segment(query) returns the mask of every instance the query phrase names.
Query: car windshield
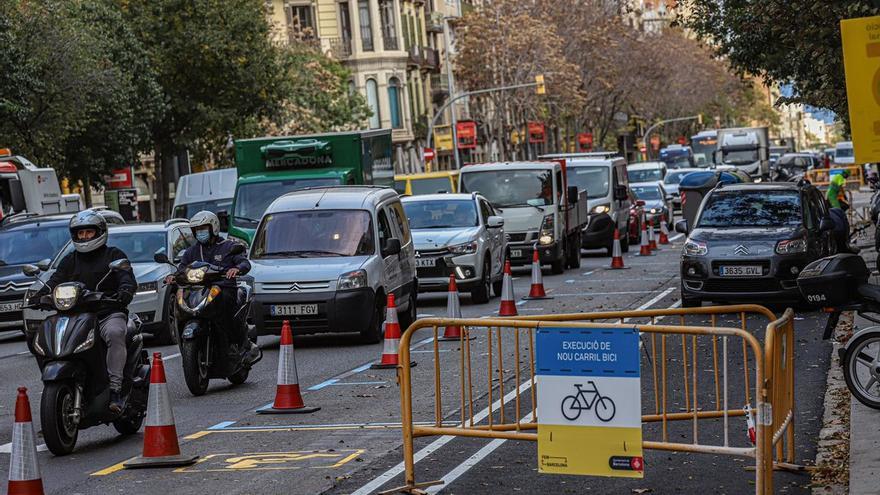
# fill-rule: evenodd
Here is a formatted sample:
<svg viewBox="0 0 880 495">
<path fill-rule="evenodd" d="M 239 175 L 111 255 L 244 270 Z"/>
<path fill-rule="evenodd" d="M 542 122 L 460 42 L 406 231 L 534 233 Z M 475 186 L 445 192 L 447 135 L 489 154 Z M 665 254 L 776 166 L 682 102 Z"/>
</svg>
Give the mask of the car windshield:
<svg viewBox="0 0 880 495">
<path fill-rule="evenodd" d="M 240 185 L 237 190 L 232 224 L 238 227 L 253 228 L 257 226 L 263 214 L 270 204 L 279 197 L 289 192 L 308 187 L 335 185 L 341 184 L 338 178 L 322 178 L 320 179 L 296 179 L 278 180 L 245 184 Z"/>
<path fill-rule="evenodd" d="M 215 200 L 189 203 L 177 205 L 174 209 L 173 216 L 175 218 L 190 218 L 196 213 L 200 211 L 210 211 L 218 214 L 221 211 L 229 211 L 232 203 L 232 198 L 224 198 Z"/>
<path fill-rule="evenodd" d="M 627 175 L 630 183 L 658 181 L 663 180 L 661 168 L 651 168 L 653 169 L 631 170 L 633 169 L 627 171 Z"/>
<path fill-rule="evenodd" d="M 801 224 L 801 204 L 799 195 L 797 191 L 770 190 L 752 191 L 739 190 L 735 191 L 721 191 L 710 194 L 696 227 L 730 228 L 745 227 L 772 227 L 795 226 Z"/>
<path fill-rule="evenodd" d="M 474 201 L 470 200 L 432 200 L 430 201 L 405 201 L 403 206 L 412 229 L 466 228 L 478 225 L 477 213 Z"/>
<path fill-rule="evenodd" d="M 154 263 L 153 257 L 156 252 L 166 250 L 166 234 L 164 230 L 160 231 L 153 231 L 135 232 L 128 230 L 121 230 L 110 229 L 108 236 L 107 245 L 120 249 L 132 263 Z M 52 266 L 58 265 L 59 260 L 74 250 L 72 243 L 67 243 L 64 249 L 56 259 Z"/>
<path fill-rule="evenodd" d="M 705 136 L 707 137 L 693 137 L 691 143 L 691 147 L 694 154 L 695 161 L 698 166 L 707 166 L 713 162 L 713 154 L 716 149 L 717 143 L 717 137 Z"/>
<path fill-rule="evenodd" d="M 436 193 L 451 192 L 451 183 L 449 177 L 437 177 L 435 178 L 431 178 L 415 179 L 410 181 L 411 194 L 414 195 L 435 194 Z"/>
<path fill-rule="evenodd" d="M 630 186 L 637 199 L 650 201 L 653 200 L 660 200 L 661 196 L 660 191 L 658 187 L 646 186 Z"/>
<path fill-rule="evenodd" d="M 785 155 L 778 159 L 777 165 L 779 166 L 791 168 L 793 167 L 802 168 L 807 168 L 809 163 L 809 158 L 795 155 Z"/>
<path fill-rule="evenodd" d="M 462 192 L 479 192 L 498 208 L 526 206 L 540 206 L 553 204 L 551 173 L 549 170 L 489 170 L 462 174 Z"/>
<path fill-rule="evenodd" d="M 40 223 L 33 223 L 25 226 L 5 229 L 0 232 L 0 265 L 12 265 L 34 263 L 46 259 L 52 259 L 64 246 L 70 239 L 70 233 L 67 222 L 59 222 L 53 225 L 47 225 Z"/>
<path fill-rule="evenodd" d="M 835 152 L 836 159 L 837 158 L 850 158 L 854 156 L 854 152 L 853 148 L 837 148 Z"/>
<path fill-rule="evenodd" d="M 374 239 L 372 221 L 370 213 L 363 210 L 311 210 L 285 212 L 268 215 L 255 236 L 252 258 L 296 258 L 341 257 L 368 255 L 374 254 Z"/>
<path fill-rule="evenodd" d="M 757 150 L 753 149 L 748 149 L 746 150 L 735 150 L 725 151 L 723 157 L 724 163 L 728 164 L 739 165 L 750 164 L 758 160 Z"/>
<path fill-rule="evenodd" d="M 579 191 L 587 191 L 587 198 L 599 198 L 607 196 L 610 183 L 610 168 L 603 166 L 572 166 L 567 168 L 567 181 L 569 186 L 577 186 Z"/>
<path fill-rule="evenodd" d="M 684 176 L 692 171 L 687 171 L 685 172 L 672 172 L 668 173 L 664 180 L 664 184 L 669 184 L 673 185 L 675 184 L 679 184 Z"/>
</svg>

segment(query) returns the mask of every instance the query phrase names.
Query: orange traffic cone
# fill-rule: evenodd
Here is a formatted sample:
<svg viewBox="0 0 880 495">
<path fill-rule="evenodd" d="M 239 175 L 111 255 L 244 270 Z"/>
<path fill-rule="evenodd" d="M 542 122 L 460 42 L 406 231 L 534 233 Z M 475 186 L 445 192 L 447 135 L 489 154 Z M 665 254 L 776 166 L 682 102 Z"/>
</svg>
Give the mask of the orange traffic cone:
<svg viewBox="0 0 880 495">
<path fill-rule="evenodd" d="M 169 393 L 167 389 L 166 379 L 161 353 L 154 352 L 151 370 L 146 422 L 144 430 L 144 440 L 142 456 L 136 457 L 125 462 L 123 466 L 128 469 L 158 467 L 171 467 L 191 465 L 196 462 L 198 455 L 181 455 L 176 430 Z"/>
<path fill-rule="evenodd" d="M 659 239 L 659 245 L 665 245 L 669 244 L 669 240 L 668 235 L 669 233 L 667 227 L 667 219 L 665 213 L 661 217 L 661 221 Z"/>
<path fill-rule="evenodd" d="M 538 250 L 535 246 L 533 253 L 530 294 L 522 298 L 527 300 L 534 299 L 552 299 L 546 293 L 543 282 Z"/>
<path fill-rule="evenodd" d="M 461 318 L 461 313 L 459 295 L 456 282 L 455 275 L 450 275 L 447 302 L 447 314 L 448 318 Z M 444 328 L 444 334 L 437 340 L 444 341 L 457 341 L 462 339 L 462 327 L 458 325 L 454 326 L 448 326 Z"/>
<path fill-rule="evenodd" d="M 282 326 L 277 377 L 276 395 L 273 403 L 255 411 L 259 414 L 299 414 L 310 413 L 320 410 L 320 407 L 305 407 L 298 381 L 291 325 L 288 320 L 284 320 Z"/>
<path fill-rule="evenodd" d="M 401 329 L 398 320 L 394 294 L 387 295 L 387 302 L 386 317 L 384 325 L 385 329 L 385 336 L 382 356 L 379 363 L 375 363 L 370 367 L 373 369 L 386 369 L 398 367 L 400 363 L 399 356 L 399 343 L 401 336 Z M 415 362 L 411 362 L 410 366 L 415 366 Z"/>
<path fill-rule="evenodd" d="M 648 235 L 649 243 L 649 247 L 652 251 L 659 250 L 658 246 L 655 239 L 655 235 L 654 222 L 653 218 L 649 220 Z"/>
<path fill-rule="evenodd" d="M 643 222 L 641 226 L 640 251 L 638 256 L 649 256 L 652 254 L 649 245 L 647 229 L 647 225 Z"/>
<path fill-rule="evenodd" d="M 613 269 L 621 269 L 625 268 L 624 263 L 622 256 L 622 252 L 620 242 L 620 232 L 616 227 L 614 231 L 613 244 L 611 267 Z"/>
<path fill-rule="evenodd" d="M 11 495 L 43 495 L 44 491 L 37 458 L 36 439 L 32 423 L 31 411 L 26 387 L 19 387 L 15 408 L 15 415 L 12 436 L 12 444 L 7 493 Z"/>
<path fill-rule="evenodd" d="M 503 317 L 510 316 L 517 316 L 517 310 L 514 301 L 514 295 L 512 283 L 512 272 L 510 262 L 510 260 L 505 261 L 502 287 L 501 302 L 499 312 L 499 316 Z"/>
</svg>

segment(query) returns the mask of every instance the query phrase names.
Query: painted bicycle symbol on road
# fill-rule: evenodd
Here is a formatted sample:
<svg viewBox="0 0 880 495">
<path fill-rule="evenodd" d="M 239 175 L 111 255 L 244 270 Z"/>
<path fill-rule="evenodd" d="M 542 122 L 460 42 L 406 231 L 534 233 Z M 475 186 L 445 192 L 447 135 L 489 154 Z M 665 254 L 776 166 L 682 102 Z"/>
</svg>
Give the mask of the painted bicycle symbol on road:
<svg viewBox="0 0 880 495">
<path fill-rule="evenodd" d="M 587 388 L 582 388 L 583 384 L 575 384 L 578 393 L 564 397 L 561 404 L 561 408 L 563 416 L 570 421 L 576 421 L 580 416 L 582 411 L 594 409 L 595 414 L 598 419 L 604 422 L 608 422 L 612 420 L 616 412 L 616 407 L 613 401 L 610 397 L 601 395 L 593 381 L 587 381 Z M 588 395 L 593 396 L 589 400 Z"/>
</svg>

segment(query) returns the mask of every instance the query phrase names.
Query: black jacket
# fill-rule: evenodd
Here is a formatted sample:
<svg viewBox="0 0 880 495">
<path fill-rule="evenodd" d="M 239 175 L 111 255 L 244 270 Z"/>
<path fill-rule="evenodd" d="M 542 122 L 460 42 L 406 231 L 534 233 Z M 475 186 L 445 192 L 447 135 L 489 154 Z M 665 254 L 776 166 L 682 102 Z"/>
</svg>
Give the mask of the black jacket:
<svg viewBox="0 0 880 495">
<path fill-rule="evenodd" d="M 183 272 L 192 262 L 201 261 L 213 264 L 225 269 L 238 268 L 240 275 L 244 275 L 251 269 L 251 265 L 247 259 L 244 253 L 233 255 L 230 250 L 237 244 L 233 241 L 216 237 L 211 242 L 206 245 L 198 243 L 186 249 L 183 254 L 180 262 L 178 266 L 178 271 Z M 224 279 L 215 285 L 223 287 L 235 287 L 235 280 Z"/>
<path fill-rule="evenodd" d="M 45 286 L 35 295 L 37 297 L 47 294 L 59 284 L 67 282 L 82 282 L 90 291 L 99 290 L 109 295 L 114 295 L 120 302 L 118 310 L 124 310 L 131 301 L 137 289 L 137 283 L 132 271 L 113 271 L 101 283 L 100 287 L 96 286 L 110 270 L 108 266 L 111 261 L 127 258 L 124 252 L 115 247 L 110 247 L 105 245 L 89 253 L 71 252 L 63 258 Z"/>
</svg>

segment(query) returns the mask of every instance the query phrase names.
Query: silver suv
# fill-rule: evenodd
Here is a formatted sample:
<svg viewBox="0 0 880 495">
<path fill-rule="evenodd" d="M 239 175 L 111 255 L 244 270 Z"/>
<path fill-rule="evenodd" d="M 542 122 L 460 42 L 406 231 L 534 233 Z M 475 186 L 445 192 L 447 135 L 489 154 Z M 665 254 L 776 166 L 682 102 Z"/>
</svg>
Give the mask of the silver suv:
<svg viewBox="0 0 880 495">
<path fill-rule="evenodd" d="M 469 290 L 474 303 L 486 303 L 489 299 L 494 285 L 496 295 L 500 293 L 504 262 L 507 252 L 507 239 L 503 228 L 504 220 L 493 208 L 486 198 L 477 193 L 469 194 L 438 194 L 403 197 L 402 202 L 411 228 L 416 250 L 415 259 L 420 292 L 440 292 L 448 290 L 449 276 L 455 274 L 459 290 Z"/>
</svg>

